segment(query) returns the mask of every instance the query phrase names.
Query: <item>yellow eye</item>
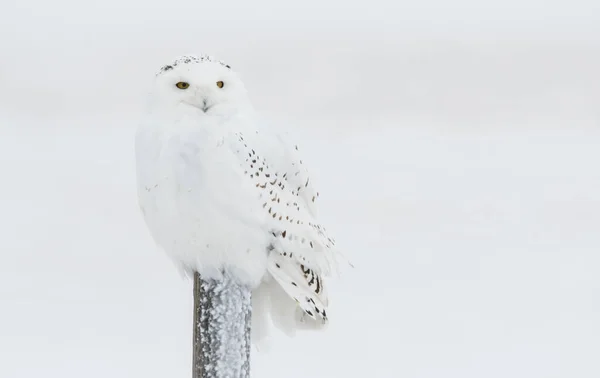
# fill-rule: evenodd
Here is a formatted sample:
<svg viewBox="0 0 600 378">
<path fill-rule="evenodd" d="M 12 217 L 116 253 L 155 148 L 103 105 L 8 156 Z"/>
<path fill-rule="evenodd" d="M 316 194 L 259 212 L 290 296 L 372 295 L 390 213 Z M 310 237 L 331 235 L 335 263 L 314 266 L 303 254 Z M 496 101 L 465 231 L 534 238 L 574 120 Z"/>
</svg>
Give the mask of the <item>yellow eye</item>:
<svg viewBox="0 0 600 378">
<path fill-rule="evenodd" d="M 177 84 L 176 82 L 176 87 L 180 89 L 187 89 L 189 87 L 189 83 L 185 82 L 178 82 Z"/>
<path fill-rule="evenodd" d="M 219 81 L 216 83 L 219 88 L 223 88 L 224 87 L 224 83 L 223 81 Z"/>
</svg>

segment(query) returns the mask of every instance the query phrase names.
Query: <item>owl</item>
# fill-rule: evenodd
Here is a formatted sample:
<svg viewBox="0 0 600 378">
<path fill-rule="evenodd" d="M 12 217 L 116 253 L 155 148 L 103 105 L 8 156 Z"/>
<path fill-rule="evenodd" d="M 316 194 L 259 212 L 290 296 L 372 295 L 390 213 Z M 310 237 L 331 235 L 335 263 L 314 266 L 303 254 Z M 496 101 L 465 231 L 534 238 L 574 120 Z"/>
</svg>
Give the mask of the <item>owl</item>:
<svg viewBox="0 0 600 378">
<path fill-rule="evenodd" d="M 261 339 L 268 334 L 268 319 L 288 335 L 293 335 L 297 329 L 321 329 L 327 322 L 328 294 L 324 280 L 336 266 L 338 252 L 334 240 L 318 221 L 316 205 L 319 196 L 299 155 L 298 146 L 291 143 L 275 126 L 262 121 L 254 109 L 242 81 L 229 65 L 206 55 L 179 57 L 156 73 L 147 104 L 147 110 L 137 130 L 135 142 L 138 202 L 146 224 L 155 243 L 186 273 L 199 272 L 204 279 L 220 279 L 225 273 L 252 289 L 253 313 L 253 340 Z"/>
</svg>

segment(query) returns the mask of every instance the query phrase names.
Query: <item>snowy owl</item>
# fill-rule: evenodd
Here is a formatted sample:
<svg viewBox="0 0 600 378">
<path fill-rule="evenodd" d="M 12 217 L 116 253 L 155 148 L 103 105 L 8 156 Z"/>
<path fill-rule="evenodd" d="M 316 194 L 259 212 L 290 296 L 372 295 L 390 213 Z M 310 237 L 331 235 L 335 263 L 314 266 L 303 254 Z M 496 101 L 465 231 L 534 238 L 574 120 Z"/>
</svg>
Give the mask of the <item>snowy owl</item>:
<svg viewBox="0 0 600 378">
<path fill-rule="evenodd" d="M 274 325 L 291 336 L 299 328 L 318 329 L 327 323 L 328 297 L 323 277 L 331 274 L 338 253 L 334 241 L 317 219 L 315 203 L 319 195 L 315 190 L 295 145 L 261 121 L 254 111 L 242 81 L 228 65 L 209 56 L 181 56 L 157 72 L 149 99 L 148 110 L 136 133 L 137 187 L 140 207 L 147 226 L 154 240 L 185 273 L 192 274 L 195 270 L 204 278 L 219 279 L 225 272 L 253 289 L 253 338 L 264 338 L 267 325 L 265 319 L 271 318 Z"/>
</svg>

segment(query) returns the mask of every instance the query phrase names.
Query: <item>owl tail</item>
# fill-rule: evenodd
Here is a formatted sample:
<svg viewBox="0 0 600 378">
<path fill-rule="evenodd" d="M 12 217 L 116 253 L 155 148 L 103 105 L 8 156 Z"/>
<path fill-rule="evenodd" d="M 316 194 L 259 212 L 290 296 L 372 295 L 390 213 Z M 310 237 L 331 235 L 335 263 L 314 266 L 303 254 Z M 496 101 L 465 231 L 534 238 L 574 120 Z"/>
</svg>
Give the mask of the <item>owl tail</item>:
<svg viewBox="0 0 600 378">
<path fill-rule="evenodd" d="M 267 319 L 270 317 L 274 326 L 290 337 L 295 336 L 297 330 L 320 330 L 326 328 L 328 319 L 326 311 L 327 305 L 327 297 L 322 280 L 316 273 L 300 264 L 291 261 L 275 252 L 270 254 L 268 268 L 271 277 L 267 278 L 258 288 L 253 291 L 253 315 L 252 334 L 253 342 L 261 349 L 268 349 L 268 343 L 269 327 Z"/>
</svg>

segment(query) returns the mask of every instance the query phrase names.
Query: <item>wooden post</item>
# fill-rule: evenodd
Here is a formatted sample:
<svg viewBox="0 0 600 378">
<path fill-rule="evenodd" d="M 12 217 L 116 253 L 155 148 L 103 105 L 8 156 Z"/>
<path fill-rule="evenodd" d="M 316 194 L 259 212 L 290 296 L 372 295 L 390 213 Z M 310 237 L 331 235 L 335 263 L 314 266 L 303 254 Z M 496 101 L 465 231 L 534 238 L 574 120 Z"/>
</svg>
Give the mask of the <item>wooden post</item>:
<svg viewBox="0 0 600 378">
<path fill-rule="evenodd" d="M 251 316 L 251 292 L 250 288 L 240 285 L 228 276 L 224 276 L 223 280 L 202 280 L 198 273 L 194 273 L 194 328 L 193 351 L 193 378 L 250 378 Z"/>
</svg>

